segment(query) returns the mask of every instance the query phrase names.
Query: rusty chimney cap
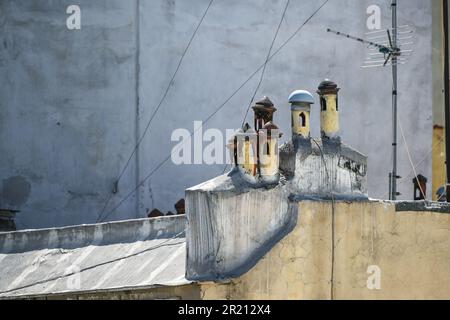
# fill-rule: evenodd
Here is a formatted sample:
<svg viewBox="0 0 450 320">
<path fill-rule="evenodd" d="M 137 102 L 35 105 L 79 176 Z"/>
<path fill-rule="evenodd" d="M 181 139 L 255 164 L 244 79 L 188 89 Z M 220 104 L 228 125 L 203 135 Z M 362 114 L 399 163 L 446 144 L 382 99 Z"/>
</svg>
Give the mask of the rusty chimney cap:
<svg viewBox="0 0 450 320">
<path fill-rule="evenodd" d="M 257 101 L 253 107 L 254 110 L 263 110 L 268 112 L 271 113 L 275 112 L 277 110 L 274 106 L 273 102 L 266 96 L 264 96 L 261 100 Z"/>
<path fill-rule="evenodd" d="M 277 130 L 279 129 L 273 122 L 270 122 L 266 123 L 263 127 L 263 129 L 268 130 Z"/>
<path fill-rule="evenodd" d="M 328 79 L 325 79 L 325 80 L 321 82 L 318 88 L 318 93 L 321 94 L 335 94 L 341 89 L 339 88 L 338 88 L 337 84 L 332 81 Z"/>
<path fill-rule="evenodd" d="M 266 131 L 267 132 L 267 136 L 270 138 L 273 136 L 271 132 L 276 130 L 279 131 L 279 129 L 277 125 L 272 122 L 269 122 L 265 124 L 262 129 Z M 279 139 L 280 138 L 284 135 L 280 132 L 278 134 Z M 266 134 L 265 132 L 261 132 L 259 133 Z"/>
<path fill-rule="evenodd" d="M 262 99 L 256 102 L 256 105 L 261 105 L 267 107 L 274 107 L 274 105 L 270 99 L 266 96 L 265 95 Z"/>
<path fill-rule="evenodd" d="M 184 199 L 180 199 L 175 205 L 175 209 L 182 208 L 186 207 L 185 206 L 185 201 Z"/>
<path fill-rule="evenodd" d="M 157 209 L 153 209 L 149 214 L 148 212 L 148 217 L 150 218 L 154 218 L 163 216 L 164 215 L 161 211 Z"/>
</svg>

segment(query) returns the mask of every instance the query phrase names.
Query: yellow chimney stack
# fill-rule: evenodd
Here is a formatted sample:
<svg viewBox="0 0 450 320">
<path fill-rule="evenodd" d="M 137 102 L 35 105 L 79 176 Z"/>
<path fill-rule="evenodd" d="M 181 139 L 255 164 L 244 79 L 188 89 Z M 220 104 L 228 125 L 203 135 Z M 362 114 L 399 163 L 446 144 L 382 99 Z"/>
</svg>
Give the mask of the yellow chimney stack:
<svg viewBox="0 0 450 320">
<path fill-rule="evenodd" d="M 338 93 L 339 89 L 335 83 L 331 81 L 326 79 L 320 84 L 317 92 L 320 96 L 321 114 L 320 121 L 321 119 L 321 130 L 323 138 L 338 138 L 340 129 L 339 122 L 339 114 Z"/>
</svg>

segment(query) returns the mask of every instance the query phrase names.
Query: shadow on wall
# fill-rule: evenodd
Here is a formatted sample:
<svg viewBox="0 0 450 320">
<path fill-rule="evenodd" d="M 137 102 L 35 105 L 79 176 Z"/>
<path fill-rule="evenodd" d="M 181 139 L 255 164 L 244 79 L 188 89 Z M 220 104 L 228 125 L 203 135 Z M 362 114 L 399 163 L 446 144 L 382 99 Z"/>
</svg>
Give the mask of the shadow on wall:
<svg viewBox="0 0 450 320">
<path fill-rule="evenodd" d="M 31 185 L 24 177 L 20 176 L 14 176 L 3 180 L 2 187 L 2 193 L 0 205 L 3 207 L 8 206 L 17 209 L 26 203 L 30 195 L 31 191 Z"/>
</svg>

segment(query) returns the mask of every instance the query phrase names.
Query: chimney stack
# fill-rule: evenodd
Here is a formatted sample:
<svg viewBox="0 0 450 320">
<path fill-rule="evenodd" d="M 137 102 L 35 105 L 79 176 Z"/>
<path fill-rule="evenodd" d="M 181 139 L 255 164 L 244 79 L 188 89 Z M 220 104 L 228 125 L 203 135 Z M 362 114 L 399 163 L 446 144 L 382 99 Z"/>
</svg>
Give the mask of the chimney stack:
<svg viewBox="0 0 450 320">
<path fill-rule="evenodd" d="M 322 138 L 335 139 L 339 139 L 339 114 L 338 93 L 340 89 L 337 84 L 327 79 L 320 84 L 317 92 L 320 96 L 321 114 L 320 120 L 321 122 L 321 128 Z"/>
<path fill-rule="evenodd" d="M 308 91 L 302 90 L 297 90 L 290 95 L 289 99 L 289 103 L 291 103 L 291 116 L 292 132 L 293 136 L 299 136 L 306 139 L 310 139 L 310 113 L 311 105 L 314 104 L 314 99 L 312 95 Z"/>
</svg>

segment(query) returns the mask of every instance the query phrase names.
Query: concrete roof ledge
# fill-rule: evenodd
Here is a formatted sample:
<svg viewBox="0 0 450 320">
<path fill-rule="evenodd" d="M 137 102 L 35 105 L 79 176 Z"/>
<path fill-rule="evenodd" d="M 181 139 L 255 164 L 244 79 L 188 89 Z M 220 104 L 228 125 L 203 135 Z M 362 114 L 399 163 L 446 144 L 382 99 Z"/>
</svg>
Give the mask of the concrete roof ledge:
<svg viewBox="0 0 450 320">
<path fill-rule="evenodd" d="M 395 204 L 397 213 L 398 212 L 410 211 L 427 212 L 450 213 L 450 204 L 445 202 L 418 201 L 396 201 Z"/>
<path fill-rule="evenodd" d="M 150 219 L 140 219 L 119 221 L 96 224 L 82 225 L 59 228 L 55 228 L 31 230 L 25 230 L 0 233 L 0 253 L 14 253 L 30 251 L 34 250 L 58 248 L 71 249 L 92 245 L 105 245 L 117 243 L 131 243 L 145 240 L 170 238 L 178 235 L 184 238 L 184 231 L 186 227 L 186 216 L 176 216 L 162 217 Z"/>
</svg>

